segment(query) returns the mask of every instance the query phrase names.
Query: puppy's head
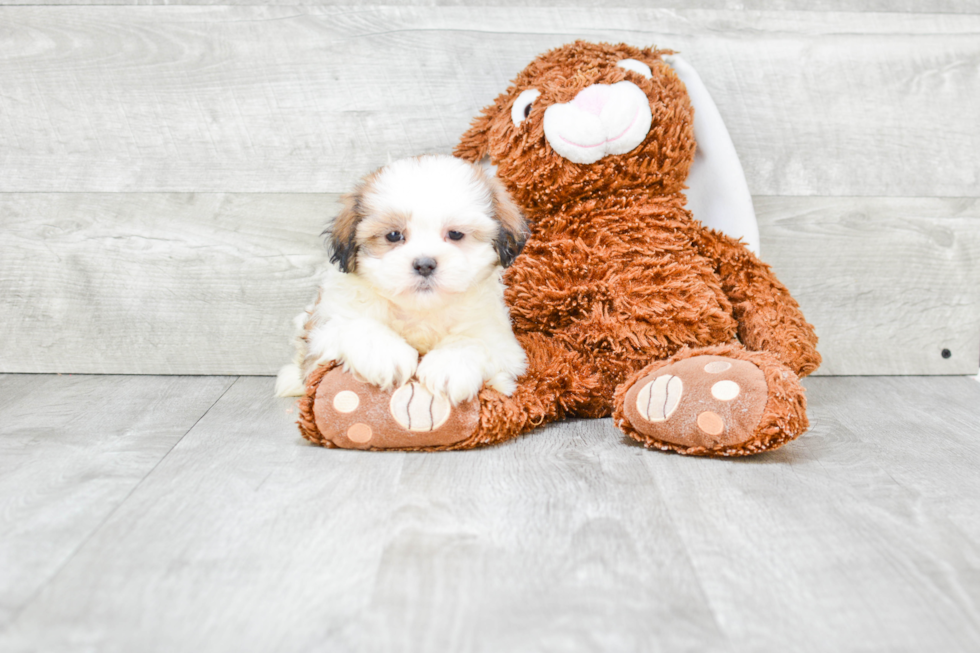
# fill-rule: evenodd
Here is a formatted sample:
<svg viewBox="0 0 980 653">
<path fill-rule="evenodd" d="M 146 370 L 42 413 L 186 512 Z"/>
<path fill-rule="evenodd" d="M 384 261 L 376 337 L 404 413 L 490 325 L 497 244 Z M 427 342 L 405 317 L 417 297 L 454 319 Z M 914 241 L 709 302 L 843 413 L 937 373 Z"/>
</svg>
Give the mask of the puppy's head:
<svg viewBox="0 0 980 653">
<path fill-rule="evenodd" d="M 428 155 L 391 163 L 365 178 L 353 192 L 344 198 L 344 209 L 327 230 L 332 251 L 331 259 L 343 272 L 357 274 L 372 284 L 379 293 L 397 303 L 409 305 L 438 303 L 488 278 L 495 268 L 509 266 L 522 249 L 527 236 L 527 230 L 520 212 L 500 183 L 477 166 L 450 156 Z"/>
</svg>

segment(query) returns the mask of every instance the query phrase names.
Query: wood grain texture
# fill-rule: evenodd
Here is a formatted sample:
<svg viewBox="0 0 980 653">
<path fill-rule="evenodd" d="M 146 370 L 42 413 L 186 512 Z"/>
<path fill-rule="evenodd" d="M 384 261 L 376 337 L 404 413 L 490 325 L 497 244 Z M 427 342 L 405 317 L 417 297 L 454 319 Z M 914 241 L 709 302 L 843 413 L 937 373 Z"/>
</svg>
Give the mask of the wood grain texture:
<svg viewBox="0 0 980 653">
<path fill-rule="evenodd" d="M 11 651 L 33 646 L 50 652 L 85 649 L 103 651 L 251 651 L 350 650 L 329 645 L 329 638 L 342 636 L 342 626 L 359 617 L 370 603 L 391 517 L 398 506 L 397 491 L 404 454 L 360 455 L 356 452 L 328 452 L 304 443 L 295 428 L 292 401 L 274 399 L 272 378 L 241 378 L 138 488 L 102 529 L 102 536 L 90 539 L 73 558 L 74 572 L 66 567 L 0 640 L 0 650 Z"/>
<path fill-rule="evenodd" d="M 7 237 L 0 244 L 0 326 L 7 335 L 0 342 L 0 372 L 28 372 L 214 374 L 272 374 L 291 357 L 292 320 L 314 296 L 316 266 L 325 260 L 319 233 L 336 208 L 337 194 L 0 194 L 0 211 Z M 980 201 L 973 199 L 803 198 L 756 198 L 765 257 L 801 303 L 808 319 L 816 325 L 824 360 L 820 374 L 976 374 L 980 353 L 980 269 L 974 259 L 980 248 Z M 943 348 L 951 351 L 950 359 L 941 358 Z"/>
<path fill-rule="evenodd" d="M 980 13 L 980 0 L 659 0 L 654 4 L 661 9 L 768 10 L 858 12 L 961 13 L 965 14 Z M 648 7 L 651 3 L 646 0 L 615 0 L 611 2 L 602 0 L 387 0 L 383 5 L 406 7 L 547 7 L 620 8 Z M 227 5 L 227 0 L 1 0 L 0 5 L 27 6 L 117 5 L 121 6 L 168 5 L 172 6 L 187 5 Z M 238 0 L 235 5 L 351 7 L 353 3 L 349 0 Z"/>
<path fill-rule="evenodd" d="M 334 206 L 335 196 L 255 194 L 19 194 L 0 196 L 5 236 L 0 248 L 0 321 L 6 334 L 0 346 L 0 371 L 183 374 L 270 374 L 291 358 L 292 320 L 312 299 L 315 287 L 314 268 L 325 257 L 319 235 Z"/>
<path fill-rule="evenodd" d="M 980 360 L 980 268 L 975 257 L 980 248 L 980 202 L 976 199 L 826 198 L 755 197 L 754 201 L 759 219 L 763 258 L 772 264 L 779 278 L 790 288 L 820 338 L 818 349 L 825 359 L 817 374 L 828 375 L 866 374 L 975 374 Z M 948 350 L 950 358 L 943 358 L 942 350 Z"/>
<path fill-rule="evenodd" d="M 776 452 L 745 460 L 703 460 L 648 451 L 626 440 L 607 420 L 570 422 L 546 428 L 500 447 L 468 452 L 413 454 L 324 450 L 304 444 L 295 433 L 291 401 L 271 399 L 272 379 L 240 378 L 0 634 L 3 651 L 376 651 L 523 651 L 976 650 L 980 643 L 980 476 L 980 441 L 976 440 L 980 384 L 964 377 L 813 378 L 806 380 L 813 431 Z"/>
<path fill-rule="evenodd" d="M 682 51 L 701 73 L 731 131 L 754 195 L 974 196 L 980 177 L 980 135 L 972 108 L 980 104 L 980 15 L 775 11 L 770 12 L 584 7 L 261 7 L 0 7 L 0 191 L 340 192 L 388 157 L 450 150 L 470 121 L 532 57 L 546 49 L 579 38 L 668 46 Z"/>
<path fill-rule="evenodd" d="M 394 515 L 376 580 L 374 599 L 362 620 L 349 628 L 360 633 L 365 650 L 399 650 L 409 641 L 408 651 L 598 651 L 714 650 L 726 648 L 726 635 L 705 597 L 694 564 L 676 538 L 669 509 L 642 459 L 642 452 L 624 443 L 622 434 L 611 429 L 608 420 L 583 420 L 545 428 L 509 446 L 459 457 L 409 456 L 403 465 L 398 492 L 400 509 Z"/>
<path fill-rule="evenodd" d="M 980 566 L 980 481 L 975 471 L 980 452 L 977 427 L 980 422 L 980 384 L 968 378 L 816 378 L 806 381 L 813 430 L 798 441 L 768 455 L 736 462 L 644 457 L 663 493 L 717 617 L 735 650 L 791 650 L 972 651 L 980 647 Z"/>
<path fill-rule="evenodd" d="M 107 519 L 231 384 L 233 378 L 16 376 L 2 375 L 0 379 L 0 582 L 0 631 L 4 628 Z"/>
</svg>

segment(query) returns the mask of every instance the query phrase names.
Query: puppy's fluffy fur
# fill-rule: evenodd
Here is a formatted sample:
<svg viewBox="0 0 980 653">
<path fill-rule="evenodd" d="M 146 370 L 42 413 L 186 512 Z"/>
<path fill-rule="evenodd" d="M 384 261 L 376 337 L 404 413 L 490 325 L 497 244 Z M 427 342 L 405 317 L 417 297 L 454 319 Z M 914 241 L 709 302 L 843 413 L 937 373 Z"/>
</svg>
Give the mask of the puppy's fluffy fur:
<svg viewBox="0 0 980 653">
<path fill-rule="evenodd" d="M 514 336 L 503 297 L 502 271 L 521 251 L 527 234 L 521 213 L 500 184 L 476 166 L 450 156 L 425 156 L 393 162 L 364 179 L 344 200 L 344 209 L 327 229 L 332 264 L 323 275 L 316 303 L 296 319 L 298 331 L 296 359 L 280 371 L 276 389 L 278 396 L 302 395 L 306 378 L 320 363 L 335 361 L 365 381 L 385 389 L 396 388 L 415 376 L 431 392 L 446 395 L 454 405 L 474 397 L 484 383 L 509 396 L 526 366 L 525 354 Z"/>
</svg>

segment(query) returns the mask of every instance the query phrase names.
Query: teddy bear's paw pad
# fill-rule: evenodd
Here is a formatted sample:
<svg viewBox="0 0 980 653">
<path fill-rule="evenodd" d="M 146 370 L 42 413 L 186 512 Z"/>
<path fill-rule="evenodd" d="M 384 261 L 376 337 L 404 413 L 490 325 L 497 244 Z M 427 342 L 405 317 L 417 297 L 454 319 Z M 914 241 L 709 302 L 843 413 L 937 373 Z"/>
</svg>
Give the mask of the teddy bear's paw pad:
<svg viewBox="0 0 980 653">
<path fill-rule="evenodd" d="M 338 368 L 324 375 L 317 390 L 313 411 L 317 427 L 324 437 L 338 447 L 362 449 L 408 449 L 445 447 L 466 439 L 475 432 L 479 417 L 479 404 L 475 399 L 453 407 L 445 397 L 433 395 L 417 382 L 410 383 L 390 393 L 365 383 Z"/>
<path fill-rule="evenodd" d="M 393 393 L 389 405 L 391 414 L 398 424 L 409 431 L 418 432 L 430 432 L 439 428 L 446 423 L 452 412 L 450 403 L 446 397 L 433 395 L 420 384 L 415 381 L 400 388 Z"/>
<path fill-rule="evenodd" d="M 717 356 L 696 356 L 668 365 L 639 380 L 627 391 L 624 407 L 625 416 L 636 431 L 655 440 L 682 446 L 715 450 L 739 444 L 753 438 L 768 399 L 764 373 L 751 362 Z"/>
<path fill-rule="evenodd" d="M 664 374 L 643 385 L 636 397 L 636 409 L 646 422 L 662 422 L 670 418 L 679 404 L 683 393 L 683 382 L 679 377 L 669 374 Z"/>
</svg>

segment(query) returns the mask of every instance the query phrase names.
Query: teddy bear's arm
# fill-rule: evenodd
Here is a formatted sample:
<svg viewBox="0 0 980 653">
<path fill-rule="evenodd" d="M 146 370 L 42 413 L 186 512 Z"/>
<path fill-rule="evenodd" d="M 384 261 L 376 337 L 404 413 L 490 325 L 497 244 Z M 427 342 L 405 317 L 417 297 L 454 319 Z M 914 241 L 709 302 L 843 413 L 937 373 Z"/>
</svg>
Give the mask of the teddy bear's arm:
<svg viewBox="0 0 980 653">
<path fill-rule="evenodd" d="M 806 321 L 796 301 L 775 276 L 769 266 L 761 261 L 741 243 L 718 232 L 705 229 L 697 239 L 696 244 L 701 253 L 713 262 L 724 291 L 731 301 L 738 324 L 738 337 L 745 347 L 755 351 L 769 351 L 802 377 L 812 373 L 819 365 L 822 359 L 816 349 L 817 338 L 812 325 Z"/>
</svg>

